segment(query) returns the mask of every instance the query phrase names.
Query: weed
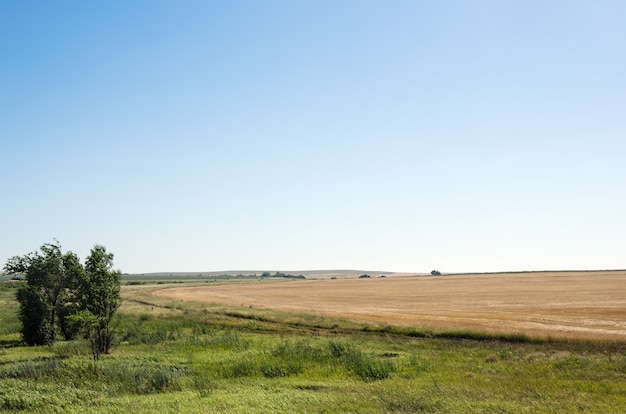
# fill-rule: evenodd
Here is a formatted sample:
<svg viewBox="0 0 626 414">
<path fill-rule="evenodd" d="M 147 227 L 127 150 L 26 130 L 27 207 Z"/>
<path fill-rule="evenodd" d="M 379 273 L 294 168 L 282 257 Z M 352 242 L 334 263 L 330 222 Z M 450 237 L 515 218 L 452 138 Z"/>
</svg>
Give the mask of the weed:
<svg viewBox="0 0 626 414">
<path fill-rule="evenodd" d="M 29 360 L 22 362 L 18 362 L 11 364 L 0 372 L 0 378 L 11 378 L 20 379 L 37 380 L 45 378 L 56 377 L 59 372 L 60 364 L 56 357 L 50 358 L 42 358 L 35 360 Z"/>
<path fill-rule="evenodd" d="M 75 341 L 59 342 L 55 343 L 52 347 L 54 354 L 58 357 L 62 359 L 66 359 L 71 357 L 82 356 L 86 356 L 91 355 L 91 346 L 88 341 L 80 340 L 73 340 Z"/>
<path fill-rule="evenodd" d="M 179 378 L 185 374 L 183 369 L 173 366 L 159 366 L 124 364 L 108 364 L 100 367 L 103 380 L 116 387 L 119 392 L 124 392 L 140 394 L 155 392 L 162 392 L 179 389 Z"/>
<path fill-rule="evenodd" d="M 272 351 L 272 355 L 286 360 L 303 362 L 307 361 L 322 362 L 328 360 L 328 353 L 326 350 L 313 346 L 306 341 L 302 340 L 294 343 L 287 341 L 283 342 Z"/>
<path fill-rule="evenodd" d="M 303 366 L 297 361 L 273 360 L 264 360 L 260 365 L 260 369 L 264 376 L 268 378 L 283 377 L 298 374 L 303 372 L 304 370 Z"/>
<path fill-rule="evenodd" d="M 415 372 L 426 372 L 430 370 L 430 364 L 426 359 L 422 358 L 415 354 L 411 354 L 409 360 L 409 365 L 413 370 Z"/>
<path fill-rule="evenodd" d="M 338 359 L 345 365 L 347 369 L 355 374 L 364 380 L 379 380 L 387 378 L 395 369 L 394 363 L 387 359 L 380 359 L 364 353 L 353 346 L 349 344 L 335 341 L 330 341 L 328 345 L 330 352 L 333 357 Z"/>
<path fill-rule="evenodd" d="M 388 378 L 395 368 L 392 362 L 388 360 L 381 360 L 356 350 L 352 350 L 344 356 L 346 367 L 351 371 L 364 380 L 380 380 Z"/>
<path fill-rule="evenodd" d="M 0 410 L 10 412 L 26 410 L 32 407 L 33 400 L 22 394 L 10 394 L 0 393 Z"/>
<path fill-rule="evenodd" d="M 349 347 L 345 344 L 341 342 L 335 341 L 330 341 L 328 344 L 329 349 L 332 356 L 332 357 L 337 358 L 341 358 L 344 354 L 348 348 Z"/>
</svg>

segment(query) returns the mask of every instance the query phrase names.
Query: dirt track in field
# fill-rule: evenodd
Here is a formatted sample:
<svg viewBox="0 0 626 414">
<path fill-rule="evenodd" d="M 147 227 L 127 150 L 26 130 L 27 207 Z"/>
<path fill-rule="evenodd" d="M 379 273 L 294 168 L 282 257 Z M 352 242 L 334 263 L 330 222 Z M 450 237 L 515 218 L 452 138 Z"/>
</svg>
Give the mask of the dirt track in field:
<svg viewBox="0 0 626 414">
<path fill-rule="evenodd" d="M 534 336 L 601 338 L 626 341 L 626 271 L 606 272 L 551 272 L 467 275 L 398 277 L 362 279 L 310 280 L 264 283 L 228 283 L 219 285 L 169 288 L 156 291 L 155 295 L 177 299 L 298 311 L 375 322 L 409 325 L 442 329 L 465 329 L 491 332 L 524 333 Z"/>
</svg>

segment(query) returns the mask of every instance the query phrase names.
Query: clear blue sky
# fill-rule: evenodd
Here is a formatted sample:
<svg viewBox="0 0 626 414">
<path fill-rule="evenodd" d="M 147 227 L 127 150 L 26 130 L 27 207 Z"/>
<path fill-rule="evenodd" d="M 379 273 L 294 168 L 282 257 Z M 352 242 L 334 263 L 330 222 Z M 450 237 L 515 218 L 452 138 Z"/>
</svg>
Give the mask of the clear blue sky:
<svg viewBox="0 0 626 414">
<path fill-rule="evenodd" d="M 422 272 L 626 268 L 626 1 L 336 1 L 149 1 L 16 1 L 0 3 L 0 260 L 27 253 L 54 239 L 83 258 L 96 242 L 115 254 L 115 266 L 128 273 L 160 271 L 356 269 Z"/>
</svg>

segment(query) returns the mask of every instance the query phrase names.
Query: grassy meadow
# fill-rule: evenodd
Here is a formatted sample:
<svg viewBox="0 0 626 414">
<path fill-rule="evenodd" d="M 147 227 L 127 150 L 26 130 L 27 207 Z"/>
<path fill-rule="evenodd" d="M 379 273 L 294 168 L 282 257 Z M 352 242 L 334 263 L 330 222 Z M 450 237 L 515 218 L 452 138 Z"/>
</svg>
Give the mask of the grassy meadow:
<svg viewBox="0 0 626 414">
<path fill-rule="evenodd" d="M 111 353 L 94 362 L 88 344 L 78 341 L 57 343 L 51 347 L 25 347 L 20 342 L 14 282 L 2 282 L 0 286 L 0 412 L 88 412 L 301 413 L 560 413 L 620 413 L 626 406 L 626 343 L 589 340 L 534 340 L 522 335 L 491 335 L 478 332 L 429 331 L 261 309 L 177 301 L 150 295 L 156 285 L 124 286 L 116 346 Z"/>
</svg>

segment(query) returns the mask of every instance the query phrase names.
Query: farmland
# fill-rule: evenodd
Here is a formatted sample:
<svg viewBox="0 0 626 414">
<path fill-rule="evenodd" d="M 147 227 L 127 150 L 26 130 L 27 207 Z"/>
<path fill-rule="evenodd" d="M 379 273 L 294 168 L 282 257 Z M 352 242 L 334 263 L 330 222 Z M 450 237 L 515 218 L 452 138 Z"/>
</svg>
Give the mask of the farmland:
<svg viewBox="0 0 626 414">
<path fill-rule="evenodd" d="M 155 295 L 183 300 L 210 302 L 313 313 L 372 322 L 418 326 L 439 329 L 459 329 L 490 332 L 519 333 L 545 338 L 598 338 L 626 340 L 626 271 L 607 272 L 551 272 L 405 277 L 393 277 L 366 279 L 313 280 L 275 283 L 229 284 L 189 287 L 177 287 L 156 291 Z"/>
<path fill-rule="evenodd" d="M 587 286 L 586 294 L 563 289 L 563 285 L 584 284 L 578 274 L 524 275 L 487 275 L 428 277 L 393 277 L 365 279 L 208 281 L 170 284 L 145 283 L 122 286 L 123 301 L 115 345 L 112 352 L 93 362 L 87 341 L 57 342 L 53 346 L 26 347 L 19 341 L 14 282 L 0 283 L 0 412 L 84 412 L 303 413 L 498 413 L 604 413 L 621 412 L 626 404 L 626 343 L 620 333 L 619 298 L 623 273 L 594 273 L 608 294 L 599 303 L 600 287 Z M 595 337 L 598 332 L 570 330 L 573 336 L 519 334 L 503 329 L 481 330 L 482 323 L 497 321 L 477 309 L 486 304 L 497 305 L 500 310 L 533 297 L 530 292 L 543 292 L 551 286 L 554 290 L 534 297 L 539 314 L 544 315 L 550 302 L 563 308 L 563 320 L 575 317 L 598 320 L 589 329 L 609 329 L 609 335 Z M 430 297 L 431 317 L 438 312 L 449 319 L 447 324 L 421 324 L 415 319 L 403 319 L 402 314 L 417 315 L 420 311 L 405 304 L 391 306 L 385 296 L 414 297 L 419 290 L 418 304 Z M 471 280 L 491 283 L 491 288 L 469 290 L 465 300 L 452 286 L 471 288 Z M 450 322 L 472 308 L 477 325 Z M 505 277 L 522 278 L 505 289 L 495 282 Z M 458 299 L 455 304 L 440 302 L 445 296 L 443 287 Z M 616 314 L 616 325 L 600 324 Z M 507 293 L 512 285 L 521 294 Z M 209 291 L 219 292 L 217 298 L 208 296 Z M 548 275 L 542 289 L 535 288 Z M 413 283 L 423 283 L 416 291 Z M 551 319 L 560 314 L 553 309 Z"/>
</svg>

